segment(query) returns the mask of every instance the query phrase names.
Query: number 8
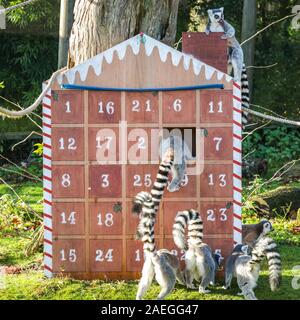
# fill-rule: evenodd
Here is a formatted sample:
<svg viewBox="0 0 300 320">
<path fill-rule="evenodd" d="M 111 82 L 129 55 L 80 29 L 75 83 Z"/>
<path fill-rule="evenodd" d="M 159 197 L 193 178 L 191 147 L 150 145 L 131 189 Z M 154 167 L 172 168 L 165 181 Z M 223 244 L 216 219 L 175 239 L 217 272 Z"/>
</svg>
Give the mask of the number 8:
<svg viewBox="0 0 300 320">
<path fill-rule="evenodd" d="M 71 186 L 71 180 L 70 180 L 71 178 L 69 174 L 64 174 L 62 177 L 62 181 L 61 183 L 64 188 L 67 188 Z"/>
</svg>

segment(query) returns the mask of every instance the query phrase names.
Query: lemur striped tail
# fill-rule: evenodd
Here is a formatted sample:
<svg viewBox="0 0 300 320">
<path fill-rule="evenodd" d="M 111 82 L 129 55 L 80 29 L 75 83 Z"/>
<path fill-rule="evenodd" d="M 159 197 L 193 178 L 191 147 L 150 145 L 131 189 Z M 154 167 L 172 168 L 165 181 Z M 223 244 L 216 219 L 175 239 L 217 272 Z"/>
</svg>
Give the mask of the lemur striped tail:
<svg viewBox="0 0 300 320">
<path fill-rule="evenodd" d="M 168 182 L 168 175 L 170 171 L 174 161 L 174 154 L 173 150 L 170 149 L 165 155 L 162 160 L 160 164 L 156 179 L 153 185 L 151 192 L 152 199 L 154 203 L 155 213 L 158 209 L 166 186 L 167 186 Z M 134 199 L 133 203 L 132 212 L 137 214 L 141 214 L 142 208 L 143 197 L 140 192 Z"/>
<path fill-rule="evenodd" d="M 252 259 L 249 264 L 253 264 L 260 263 L 265 256 L 266 256 L 268 262 L 269 272 L 269 281 L 271 290 L 274 291 L 278 289 L 281 283 L 281 258 L 279 253 L 277 249 L 277 246 L 273 239 L 269 237 L 263 237 L 256 243 L 252 252 Z"/>
<path fill-rule="evenodd" d="M 245 64 L 243 64 L 241 79 L 241 93 L 242 107 L 249 108 L 250 108 L 250 103 L 249 88 L 249 84 L 248 80 L 247 71 Z M 244 127 L 248 122 L 249 120 L 249 113 L 245 111 L 243 111 L 242 114 L 242 123 Z"/>
<path fill-rule="evenodd" d="M 203 235 L 203 224 L 202 219 L 199 213 L 192 209 L 188 211 L 180 211 L 177 213 L 173 227 L 173 235 L 174 241 L 177 247 L 182 250 L 188 250 L 188 247 L 191 246 L 197 247 L 202 243 Z M 185 237 L 185 232 L 187 226 L 188 228 L 188 241 Z"/>
<path fill-rule="evenodd" d="M 156 254 L 156 249 L 154 236 L 155 214 L 155 206 L 151 194 L 146 192 L 141 192 L 135 197 L 139 199 L 142 210 L 142 215 L 140 223 L 138 227 L 138 231 L 140 236 L 143 243 L 143 247 L 145 254 L 149 253 Z"/>
</svg>

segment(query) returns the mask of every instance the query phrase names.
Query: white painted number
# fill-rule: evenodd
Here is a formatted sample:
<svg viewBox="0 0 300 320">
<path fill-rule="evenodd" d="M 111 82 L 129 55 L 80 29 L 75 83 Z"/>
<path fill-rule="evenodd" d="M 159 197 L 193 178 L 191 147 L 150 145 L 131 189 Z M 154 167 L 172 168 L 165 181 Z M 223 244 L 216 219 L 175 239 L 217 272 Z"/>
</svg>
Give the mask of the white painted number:
<svg viewBox="0 0 300 320">
<path fill-rule="evenodd" d="M 221 187 L 225 187 L 227 185 L 226 178 L 226 174 L 221 174 L 218 176 L 219 180 L 219 186 Z M 212 186 L 216 183 L 214 183 L 214 178 L 213 174 L 210 174 L 208 178 L 209 178 L 209 185 Z"/>
<path fill-rule="evenodd" d="M 152 185 L 151 174 L 146 174 L 144 177 L 144 182 L 142 182 L 142 179 L 140 175 L 134 175 L 134 184 L 132 184 L 136 187 L 142 187 L 144 185 L 146 187 L 150 187 Z"/>
<path fill-rule="evenodd" d="M 133 100 L 132 103 L 132 112 L 139 112 L 141 111 L 140 102 L 139 100 Z M 145 108 L 146 112 L 150 112 L 152 111 L 151 108 L 151 100 L 147 100 L 145 104 Z"/>
<path fill-rule="evenodd" d="M 74 138 L 69 138 L 68 141 L 68 150 L 77 150 L 76 141 Z M 64 138 L 60 138 L 59 140 L 60 146 L 59 150 L 65 150 L 65 145 Z"/>
<path fill-rule="evenodd" d="M 65 112 L 67 113 L 71 113 L 71 106 L 69 101 L 67 101 L 65 105 L 66 107 L 66 111 Z"/>
<path fill-rule="evenodd" d="M 106 113 L 110 115 L 114 114 L 115 111 L 114 102 L 110 101 L 106 104 L 105 109 Z M 103 103 L 101 100 L 98 105 L 99 106 L 98 113 L 104 113 L 104 108 Z"/>
<path fill-rule="evenodd" d="M 96 256 L 95 261 L 102 262 L 106 261 L 108 262 L 112 262 L 113 260 L 113 249 L 109 249 L 106 254 L 101 250 L 96 250 Z"/>
<path fill-rule="evenodd" d="M 215 111 L 214 103 L 211 101 L 209 104 L 209 113 L 215 113 L 215 112 L 214 109 Z M 223 103 L 221 100 L 218 104 L 218 111 L 216 112 L 220 113 L 223 113 Z"/>
<path fill-rule="evenodd" d="M 104 226 L 105 225 L 107 227 L 112 227 L 114 223 L 113 218 L 113 214 L 109 213 L 105 214 Z M 100 212 L 97 217 L 98 217 L 98 225 L 102 226 L 103 224 L 102 219 L 102 215 Z"/>
<path fill-rule="evenodd" d="M 66 256 L 65 251 L 63 248 L 60 252 L 61 257 L 61 261 L 67 261 L 67 260 L 72 263 L 76 262 L 77 258 L 76 251 L 75 249 L 70 249 L 68 255 L 67 259 Z"/>
<path fill-rule="evenodd" d="M 146 142 L 144 137 L 139 137 L 138 142 L 138 148 L 141 149 L 145 150 L 146 148 Z"/>
<path fill-rule="evenodd" d="M 67 188 L 71 186 L 71 178 L 69 174 L 63 174 L 62 178 L 62 182 L 61 183 L 64 188 Z"/>
<path fill-rule="evenodd" d="M 69 216 L 68 217 L 67 219 L 66 214 L 64 211 L 62 214 L 61 212 L 61 224 L 65 224 L 69 223 L 71 225 L 75 225 L 76 223 L 76 217 L 75 219 L 76 212 L 71 212 Z"/>
<path fill-rule="evenodd" d="M 140 262 L 141 261 L 141 257 L 140 250 L 136 250 L 135 255 L 135 260 L 136 262 Z"/>
<path fill-rule="evenodd" d="M 103 143 L 102 145 L 101 142 L 102 141 L 101 137 L 96 137 L 96 149 L 101 149 L 103 146 L 104 145 L 106 144 L 106 149 L 110 149 L 112 140 L 113 140 L 113 137 L 109 136 L 104 138 L 106 139 Z"/>
<path fill-rule="evenodd" d="M 109 175 L 105 174 L 103 174 L 101 178 L 102 180 L 102 187 L 104 188 L 108 188 L 110 184 L 109 181 Z"/>
<path fill-rule="evenodd" d="M 220 146 L 223 139 L 224 138 L 219 137 L 215 137 L 213 140 L 216 144 L 216 151 L 220 151 Z"/>
<path fill-rule="evenodd" d="M 182 100 L 180 99 L 176 99 L 173 104 L 173 108 L 175 112 L 180 112 L 182 109 Z"/>
<path fill-rule="evenodd" d="M 214 221 L 212 222 L 216 221 L 216 215 L 214 210 L 213 209 L 209 209 L 208 211 L 207 209 L 207 221 Z M 227 221 L 227 217 L 228 218 L 226 213 L 227 209 L 225 208 L 221 208 L 220 210 L 219 208 L 220 217 L 220 221 Z"/>
</svg>

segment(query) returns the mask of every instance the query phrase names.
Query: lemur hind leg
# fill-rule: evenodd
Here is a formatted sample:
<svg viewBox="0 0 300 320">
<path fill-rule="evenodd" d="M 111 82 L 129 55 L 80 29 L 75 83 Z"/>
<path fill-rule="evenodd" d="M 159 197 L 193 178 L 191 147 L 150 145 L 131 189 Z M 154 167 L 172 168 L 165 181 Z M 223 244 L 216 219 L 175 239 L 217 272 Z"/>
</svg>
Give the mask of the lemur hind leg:
<svg viewBox="0 0 300 320">
<path fill-rule="evenodd" d="M 136 300 L 142 300 L 146 292 L 149 288 L 153 280 L 154 276 L 154 268 L 151 257 L 147 257 L 144 263 L 142 272 L 142 276 L 139 282 L 138 289 L 136 297 Z"/>
<path fill-rule="evenodd" d="M 155 276 L 156 280 L 162 289 L 157 297 L 158 301 L 163 299 L 174 289 L 176 281 L 176 275 L 174 269 L 168 264 L 167 260 L 163 257 L 156 257 L 152 260 L 154 264 Z"/>
<path fill-rule="evenodd" d="M 176 164 L 172 167 L 171 172 L 172 170 L 172 180 L 168 187 L 167 188 L 169 192 L 174 192 L 179 190 L 180 189 L 180 185 L 184 179 L 186 170 L 186 164 L 184 163 L 180 164 Z"/>
</svg>

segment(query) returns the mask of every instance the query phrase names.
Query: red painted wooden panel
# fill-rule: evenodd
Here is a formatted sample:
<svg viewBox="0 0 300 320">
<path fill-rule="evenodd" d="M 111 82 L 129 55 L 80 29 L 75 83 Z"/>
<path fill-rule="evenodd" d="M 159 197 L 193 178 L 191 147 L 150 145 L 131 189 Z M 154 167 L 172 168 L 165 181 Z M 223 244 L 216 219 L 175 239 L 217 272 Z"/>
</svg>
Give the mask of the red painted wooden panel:
<svg viewBox="0 0 300 320">
<path fill-rule="evenodd" d="M 138 193 L 142 191 L 146 191 L 150 192 L 153 184 L 156 178 L 158 167 L 158 165 L 127 165 L 126 168 L 127 185 L 126 190 L 127 197 L 131 198 L 133 197 Z"/>
<path fill-rule="evenodd" d="M 126 234 L 131 235 L 135 235 L 136 233 L 138 224 L 140 220 L 140 217 L 132 212 L 132 202 L 130 201 L 131 202 L 127 202 L 126 221 Z M 160 234 L 159 221 L 161 213 L 159 212 L 158 212 L 155 224 L 155 235 L 159 235 Z"/>
<path fill-rule="evenodd" d="M 77 166 L 67 165 L 69 166 L 64 165 L 62 166 L 54 165 L 52 168 L 53 198 L 83 198 L 84 196 L 85 181 L 84 180 L 84 166 Z"/>
<path fill-rule="evenodd" d="M 128 145 L 128 150 L 127 154 L 129 163 L 135 163 L 138 161 L 148 161 L 150 164 L 150 161 L 158 161 L 159 143 L 159 128 L 135 128 L 133 129 L 128 129 L 128 140 L 127 147 Z"/>
<path fill-rule="evenodd" d="M 62 91 L 52 91 L 52 104 L 53 102 L 52 111 L 52 124 L 83 124 L 84 122 L 83 91 L 66 90 Z"/>
<path fill-rule="evenodd" d="M 163 246 L 163 248 L 168 250 L 173 253 L 179 258 L 181 268 L 182 270 L 185 266 L 185 254 L 184 250 L 182 250 L 178 249 L 173 240 L 173 238 L 169 239 L 164 239 Z"/>
<path fill-rule="evenodd" d="M 133 92 L 126 92 L 126 120 L 129 123 L 159 123 L 158 99 L 158 92 L 147 92 L 143 93 Z"/>
<path fill-rule="evenodd" d="M 67 161 L 65 160 L 73 161 L 77 160 L 80 161 L 84 160 L 84 132 L 83 128 L 52 128 L 52 157 L 54 161 Z"/>
<path fill-rule="evenodd" d="M 118 212 L 119 206 L 114 202 L 102 202 L 100 203 L 94 203 L 89 205 L 90 225 L 90 234 L 97 235 L 122 235 L 122 209 Z"/>
<path fill-rule="evenodd" d="M 195 175 L 188 175 L 187 178 L 188 179 L 187 181 L 183 183 L 182 187 L 177 191 L 176 192 L 172 192 L 166 191 L 165 196 L 167 198 L 189 198 L 196 197 L 197 190 L 196 188 L 196 184 L 197 176 Z M 169 181 L 171 181 L 172 177 L 171 172 L 169 176 Z"/>
<path fill-rule="evenodd" d="M 175 91 L 171 92 L 163 92 L 163 123 L 195 123 L 196 119 L 196 95 L 195 91 Z"/>
<path fill-rule="evenodd" d="M 203 173 L 200 176 L 200 197 L 233 197 L 233 190 L 232 165 L 228 164 L 219 165 L 211 164 L 205 164 Z"/>
<path fill-rule="evenodd" d="M 115 162 L 119 160 L 119 129 L 115 128 L 89 128 L 89 161 L 111 161 Z"/>
<path fill-rule="evenodd" d="M 89 124 L 106 123 L 119 123 L 121 116 L 121 92 L 97 92 L 89 91 Z"/>
<path fill-rule="evenodd" d="M 233 106 L 232 91 L 218 90 L 204 90 L 200 92 L 200 106 L 201 110 L 200 121 L 203 123 L 233 123 Z"/>
<path fill-rule="evenodd" d="M 84 234 L 85 230 L 85 207 L 84 203 L 53 203 L 53 231 L 54 235 L 80 235 Z"/>
<path fill-rule="evenodd" d="M 184 201 L 180 202 L 176 201 L 172 202 L 166 201 L 168 202 L 163 202 L 163 212 L 164 230 L 164 234 L 167 235 L 172 235 L 173 226 L 175 218 L 178 212 L 186 210 L 193 209 L 197 210 L 197 202 L 190 202 Z"/>
<path fill-rule="evenodd" d="M 91 271 L 95 272 L 99 271 L 104 272 L 122 271 L 122 258 L 123 254 L 122 245 L 122 240 L 90 240 L 90 265 Z"/>
<path fill-rule="evenodd" d="M 133 272 L 141 272 L 143 266 L 144 260 L 143 245 L 141 241 L 135 240 L 127 240 L 126 244 L 127 246 L 126 268 L 126 271 Z"/>
<path fill-rule="evenodd" d="M 69 239 L 67 240 L 54 240 L 53 245 L 53 269 L 55 273 L 64 272 L 81 272 L 85 271 L 85 240 L 77 240 Z"/>
<path fill-rule="evenodd" d="M 233 239 L 231 238 L 212 238 L 204 237 L 203 241 L 209 245 L 213 253 L 217 250 L 221 250 L 221 255 L 226 259 L 224 260 L 223 261 L 223 267 L 227 257 L 231 254 L 233 247 Z"/>
<path fill-rule="evenodd" d="M 200 206 L 200 210 L 203 221 L 204 230 L 205 234 L 232 234 L 233 218 L 233 212 L 231 202 L 226 202 L 213 201 L 209 202 L 201 202 Z"/>
<path fill-rule="evenodd" d="M 232 160 L 233 156 L 232 143 L 233 136 L 232 128 L 206 128 L 207 135 L 204 139 L 204 160 Z"/>
<path fill-rule="evenodd" d="M 89 190 L 89 197 L 107 197 L 111 198 L 116 197 L 121 197 L 121 192 L 122 188 L 121 181 L 122 183 L 121 174 L 121 166 L 117 165 L 92 165 L 89 169 L 89 179 L 90 183 Z"/>
</svg>

